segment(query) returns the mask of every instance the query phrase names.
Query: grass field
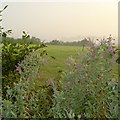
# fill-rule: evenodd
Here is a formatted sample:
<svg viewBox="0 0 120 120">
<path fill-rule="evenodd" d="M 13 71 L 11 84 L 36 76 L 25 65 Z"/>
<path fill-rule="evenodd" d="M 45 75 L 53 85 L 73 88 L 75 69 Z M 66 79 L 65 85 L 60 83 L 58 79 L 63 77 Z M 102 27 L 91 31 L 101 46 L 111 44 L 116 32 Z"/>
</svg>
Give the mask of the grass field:
<svg viewBox="0 0 120 120">
<path fill-rule="evenodd" d="M 49 55 L 45 56 L 45 59 L 46 63 L 45 64 L 41 66 L 40 71 L 40 77 L 39 81 L 41 85 L 42 82 L 44 84 L 45 81 L 49 79 L 56 80 L 56 79 L 60 79 L 61 72 L 65 71 L 70 68 L 68 68 L 68 66 L 67 66 L 65 61 L 68 57 L 73 56 L 71 57 L 75 58 L 77 57 L 79 52 L 83 49 L 83 47 L 77 46 L 62 46 L 52 45 L 48 45 L 46 48 L 48 54 Z M 117 65 L 116 63 L 113 67 L 116 78 L 118 74 Z M 87 49 L 88 48 L 84 48 L 85 52 Z"/>
<path fill-rule="evenodd" d="M 48 45 L 46 48 L 48 54 L 49 55 L 45 56 L 46 64 L 45 63 L 42 67 L 41 65 L 40 72 L 40 80 L 44 81 L 51 78 L 52 79 L 58 79 L 60 77 L 61 71 L 65 71 L 67 69 L 67 65 L 66 65 L 65 61 L 68 57 L 72 56 L 73 58 L 77 57 L 77 55 L 82 49 L 82 47 L 78 46 L 66 46 Z"/>
</svg>

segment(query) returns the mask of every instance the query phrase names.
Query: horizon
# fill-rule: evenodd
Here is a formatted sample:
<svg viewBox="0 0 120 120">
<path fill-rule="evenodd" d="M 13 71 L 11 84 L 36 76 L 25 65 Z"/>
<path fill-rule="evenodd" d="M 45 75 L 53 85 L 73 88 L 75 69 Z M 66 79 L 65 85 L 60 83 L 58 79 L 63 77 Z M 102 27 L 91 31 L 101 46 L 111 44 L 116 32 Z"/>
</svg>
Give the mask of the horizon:
<svg viewBox="0 0 120 120">
<path fill-rule="evenodd" d="M 48 41 L 48 42 L 55 39 L 67 41 L 73 41 L 77 39 L 90 37 L 91 38 L 106 38 L 111 34 L 116 40 L 117 43 L 118 41 L 118 28 L 117 30 L 118 24 L 118 10 L 116 2 L 81 2 L 77 3 L 65 2 L 67 3 L 61 2 L 10 2 L 3 2 L 2 5 L 3 6 L 7 4 L 8 8 L 3 12 L 3 21 L 2 23 L 5 29 L 12 29 L 14 34 L 10 36 L 16 38 L 21 38 L 22 32 L 23 31 L 27 31 L 30 36 L 34 36 L 41 39 L 42 40 Z"/>
</svg>

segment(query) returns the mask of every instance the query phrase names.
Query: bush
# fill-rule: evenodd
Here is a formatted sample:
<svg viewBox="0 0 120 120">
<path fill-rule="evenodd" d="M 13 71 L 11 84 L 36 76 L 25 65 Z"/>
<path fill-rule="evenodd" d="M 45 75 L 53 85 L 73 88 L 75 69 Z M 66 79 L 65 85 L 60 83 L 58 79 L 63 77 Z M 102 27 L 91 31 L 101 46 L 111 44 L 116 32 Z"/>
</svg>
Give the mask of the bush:
<svg viewBox="0 0 120 120">
<path fill-rule="evenodd" d="M 64 74 L 62 78 L 62 90 L 60 91 L 54 89 L 55 91 L 53 102 L 54 103 L 53 107 L 51 111 L 54 116 L 54 118 L 117 118 L 118 112 L 118 79 L 114 78 L 112 66 L 113 62 L 115 65 L 115 61 L 114 57 L 116 52 L 114 46 L 113 46 L 111 41 L 111 37 L 108 38 L 110 39 L 101 41 L 99 45 L 95 46 L 92 46 L 86 55 L 78 62 L 73 70 Z"/>
<path fill-rule="evenodd" d="M 19 82 L 15 84 L 13 88 L 8 88 L 7 92 L 6 99 L 3 100 L 3 110 L 2 117 L 5 118 L 45 118 L 49 116 L 49 111 L 52 105 L 52 101 L 50 96 L 52 96 L 52 90 L 51 86 L 38 86 L 36 82 L 38 75 L 40 66 L 43 64 L 43 60 L 42 59 L 40 50 L 36 50 L 38 51 L 35 51 L 26 56 L 24 60 L 19 65 L 20 80 Z M 21 71 L 21 67 L 22 67 L 24 71 Z"/>
<path fill-rule="evenodd" d="M 36 44 L 26 43 L 27 39 L 24 40 L 24 41 L 17 43 L 11 40 L 12 41 L 7 40 L 3 40 L 1 45 L 2 47 L 2 70 L 3 82 L 2 86 L 3 84 L 3 95 L 5 95 L 7 87 L 8 86 L 12 88 L 15 85 L 13 84 L 19 81 L 19 79 L 20 76 L 17 70 L 17 68 L 19 64 L 23 59 L 24 61 L 24 57 L 33 51 L 38 50 L 36 49 L 41 49 L 41 56 L 47 51 L 43 50 L 44 45 L 42 44 Z"/>
</svg>

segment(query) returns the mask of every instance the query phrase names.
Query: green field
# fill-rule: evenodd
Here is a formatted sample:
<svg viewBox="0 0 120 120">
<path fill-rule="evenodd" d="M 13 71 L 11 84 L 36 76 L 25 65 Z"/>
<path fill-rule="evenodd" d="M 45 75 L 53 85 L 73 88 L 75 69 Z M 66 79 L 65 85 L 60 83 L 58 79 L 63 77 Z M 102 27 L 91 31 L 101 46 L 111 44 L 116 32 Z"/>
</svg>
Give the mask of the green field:
<svg viewBox="0 0 120 120">
<path fill-rule="evenodd" d="M 74 58 L 76 58 L 83 48 L 84 47 L 78 46 L 66 46 L 52 45 L 48 45 L 46 48 L 48 55 L 44 56 L 45 60 L 45 64 L 42 65 L 40 69 L 40 76 L 39 80 L 40 84 L 45 82 L 46 80 L 51 79 L 53 80 L 60 79 L 61 73 L 62 72 L 67 71 L 65 70 L 69 70 L 68 66 L 65 61 L 66 61 L 67 58 L 71 56 Z M 116 63 L 113 67 L 116 78 L 118 74 L 117 65 Z M 85 51 L 89 48 L 85 47 L 87 48 L 84 48 L 84 52 Z"/>
<path fill-rule="evenodd" d="M 60 77 L 61 72 L 66 70 L 67 68 L 67 66 L 65 62 L 66 59 L 71 56 L 74 58 L 77 57 L 78 53 L 83 49 L 83 47 L 77 46 L 64 46 L 50 45 L 46 47 L 46 48 L 48 55 L 44 57 L 46 62 L 44 65 L 43 64 L 40 70 L 40 80 L 44 80 L 43 81 L 52 78 L 50 79 L 55 79 Z"/>
</svg>

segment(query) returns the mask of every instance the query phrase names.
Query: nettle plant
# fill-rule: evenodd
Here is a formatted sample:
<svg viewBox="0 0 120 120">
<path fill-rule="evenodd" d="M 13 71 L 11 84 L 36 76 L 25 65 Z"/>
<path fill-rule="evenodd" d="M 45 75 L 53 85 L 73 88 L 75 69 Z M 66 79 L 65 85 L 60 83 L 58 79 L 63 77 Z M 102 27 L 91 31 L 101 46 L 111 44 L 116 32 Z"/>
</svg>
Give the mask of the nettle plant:
<svg viewBox="0 0 120 120">
<path fill-rule="evenodd" d="M 62 88 L 59 92 L 57 89 L 54 89 L 54 97 L 53 101 L 54 103 L 53 107 L 51 111 L 54 116 L 54 118 L 117 118 L 118 112 L 118 81 L 114 76 L 113 69 L 113 65 L 111 64 L 116 64 L 114 57 L 116 56 L 116 49 L 113 44 L 112 42 L 112 38 L 111 36 L 106 40 L 102 39 L 104 40 L 99 41 L 99 44 L 95 45 L 92 46 L 86 54 L 85 53 L 79 62 L 78 60 L 75 64 L 74 62 L 75 66 L 74 70 L 68 72 L 63 74 L 62 81 Z"/>
</svg>

